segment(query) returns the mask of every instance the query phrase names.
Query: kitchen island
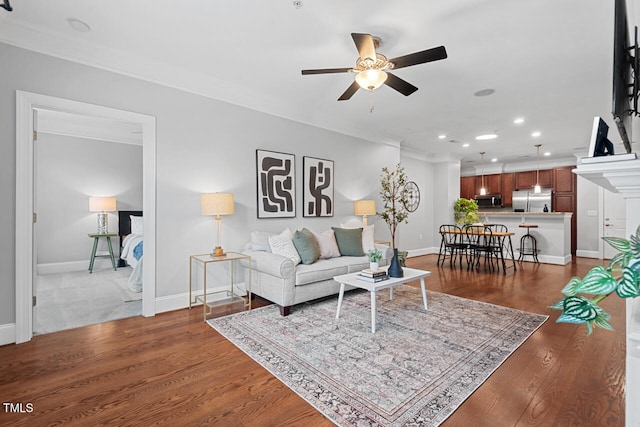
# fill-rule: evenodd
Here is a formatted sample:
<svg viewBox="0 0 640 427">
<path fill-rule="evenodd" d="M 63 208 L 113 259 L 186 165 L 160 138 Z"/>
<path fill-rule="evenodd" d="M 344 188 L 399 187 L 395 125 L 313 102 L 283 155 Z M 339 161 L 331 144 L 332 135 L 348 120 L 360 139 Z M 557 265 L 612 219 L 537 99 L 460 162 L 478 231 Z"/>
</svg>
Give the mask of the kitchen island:
<svg viewBox="0 0 640 427">
<path fill-rule="evenodd" d="M 477 213 L 482 224 L 502 224 L 515 234 L 512 239 L 516 260 L 519 256 L 520 238 L 527 233 L 527 228 L 520 228 L 519 224 L 534 224 L 539 227 L 531 229 L 531 234 L 537 239 L 538 257 L 539 261 L 544 263 L 564 265 L 571 262 L 571 221 L 572 213 L 558 212 L 522 212 L 500 211 L 481 211 Z M 525 261 L 532 261 L 532 256 L 525 256 Z"/>
</svg>

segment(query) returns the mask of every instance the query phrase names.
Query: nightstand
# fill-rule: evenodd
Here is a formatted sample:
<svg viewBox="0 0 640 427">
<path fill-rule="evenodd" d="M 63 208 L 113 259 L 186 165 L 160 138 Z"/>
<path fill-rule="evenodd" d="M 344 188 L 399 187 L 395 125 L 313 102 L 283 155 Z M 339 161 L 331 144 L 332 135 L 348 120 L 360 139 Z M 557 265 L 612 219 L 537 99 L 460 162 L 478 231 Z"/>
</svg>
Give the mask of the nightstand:
<svg viewBox="0 0 640 427">
<path fill-rule="evenodd" d="M 88 236 L 94 239 L 94 242 L 90 260 L 89 273 L 92 273 L 94 262 L 96 257 L 110 257 L 114 271 L 116 270 L 116 264 L 111 241 L 111 237 L 117 236 L 117 233 L 89 233 Z M 100 238 L 105 238 L 107 242 L 108 248 L 108 252 L 100 253 L 97 252 L 98 243 Z"/>
<path fill-rule="evenodd" d="M 214 256 L 210 254 L 190 255 L 189 300 L 189 308 L 194 304 L 202 301 L 203 307 L 204 322 L 207 320 L 207 315 L 211 314 L 213 307 L 220 304 L 242 300 L 245 308 L 251 309 L 251 257 L 237 252 L 228 252 L 223 256 Z M 207 267 L 211 264 L 217 263 L 227 263 L 229 267 L 230 279 L 229 289 L 207 292 Z M 238 294 L 235 280 L 237 264 L 243 260 L 248 261 L 247 277 L 245 277 L 246 301 L 243 296 Z M 194 267 L 201 263 L 203 267 L 203 295 L 197 295 L 193 299 L 193 289 Z M 221 300 L 214 299 L 213 296 L 222 294 L 226 295 L 227 299 Z"/>
</svg>

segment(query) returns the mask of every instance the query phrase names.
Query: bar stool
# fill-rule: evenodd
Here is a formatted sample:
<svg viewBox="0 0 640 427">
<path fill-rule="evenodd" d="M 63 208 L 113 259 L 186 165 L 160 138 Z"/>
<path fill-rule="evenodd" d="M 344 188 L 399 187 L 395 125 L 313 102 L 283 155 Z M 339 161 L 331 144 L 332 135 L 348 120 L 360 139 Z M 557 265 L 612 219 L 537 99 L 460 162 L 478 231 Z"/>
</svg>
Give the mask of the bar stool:
<svg viewBox="0 0 640 427">
<path fill-rule="evenodd" d="M 519 262 L 523 260 L 524 256 L 531 255 L 536 263 L 540 263 L 537 256 L 537 242 L 535 237 L 530 234 L 530 228 L 538 228 L 538 225 L 534 224 L 519 224 L 520 228 L 527 228 L 527 233 L 521 237 L 519 250 L 520 254 L 518 260 Z"/>
</svg>

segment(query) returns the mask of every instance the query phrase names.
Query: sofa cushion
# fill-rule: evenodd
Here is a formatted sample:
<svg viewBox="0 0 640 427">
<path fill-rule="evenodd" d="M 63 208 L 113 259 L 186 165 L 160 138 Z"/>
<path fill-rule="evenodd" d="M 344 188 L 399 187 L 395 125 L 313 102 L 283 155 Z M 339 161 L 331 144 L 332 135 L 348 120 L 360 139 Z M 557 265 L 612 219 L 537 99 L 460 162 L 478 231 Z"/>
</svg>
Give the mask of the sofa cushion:
<svg viewBox="0 0 640 427">
<path fill-rule="evenodd" d="M 320 258 L 324 259 L 328 259 L 341 256 L 335 237 L 335 234 L 333 230 L 325 230 L 327 231 L 318 232 L 312 231 L 318 243 L 320 250 Z"/>
<path fill-rule="evenodd" d="M 342 256 L 365 256 L 362 245 L 362 228 L 350 229 L 331 227 L 334 232 L 338 247 Z"/>
<path fill-rule="evenodd" d="M 295 264 L 299 264 L 301 260 L 299 255 L 293 243 L 293 234 L 287 227 L 282 233 L 275 235 L 270 236 L 268 238 L 272 253 L 286 257 L 291 259 Z"/>
<path fill-rule="evenodd" d="M 293 236 L 293 243 L 300 257 L 303 264 L 312 264 L 318 260 L 320 256 L 320 249 L 317 240 L 311 231 L 305 228 L 302 229 L 295 232 Z"/>
<path fill-rule="evenodd" d="M 296 278 L 295 283 L 296 286 L 302 286 L 330 279 L 338 275 L 347 274 L 349 269 L 349 260 L 354 259 L 351 257 L 339 257 L 325 260 L 322 259 L 310 265 L 297 265 L 295 273 Z"/>
</svg>

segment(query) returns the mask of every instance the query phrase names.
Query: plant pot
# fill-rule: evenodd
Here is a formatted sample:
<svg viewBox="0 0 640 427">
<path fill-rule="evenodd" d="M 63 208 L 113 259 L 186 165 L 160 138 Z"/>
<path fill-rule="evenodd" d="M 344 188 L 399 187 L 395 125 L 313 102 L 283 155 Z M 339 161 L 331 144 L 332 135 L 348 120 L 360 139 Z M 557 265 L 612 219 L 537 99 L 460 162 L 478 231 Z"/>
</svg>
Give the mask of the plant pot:
<svg viewBox="0 0 640 427">
<path fill-rule="evenodd" d="M 400 264 L 398 256 L 398 248 L 393 248 L 394 254 L 389 267 L 388 270 L 388 275 L 391 277 L 398 278 L 403 277 L 403 270 Z"/>
<path fill-rule="evenodd" d="M 379 263 L 377 262 L 370 262 L 370 266 L 369 268 L 373 271 L 375 271 L 379 269 Z"/>
</svg>

